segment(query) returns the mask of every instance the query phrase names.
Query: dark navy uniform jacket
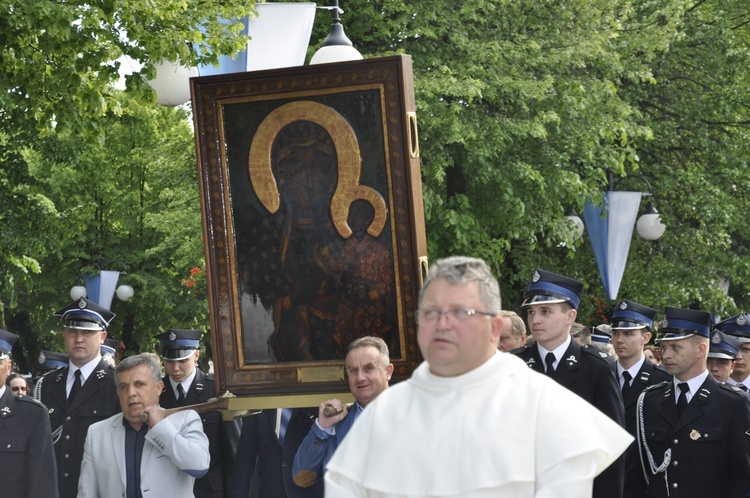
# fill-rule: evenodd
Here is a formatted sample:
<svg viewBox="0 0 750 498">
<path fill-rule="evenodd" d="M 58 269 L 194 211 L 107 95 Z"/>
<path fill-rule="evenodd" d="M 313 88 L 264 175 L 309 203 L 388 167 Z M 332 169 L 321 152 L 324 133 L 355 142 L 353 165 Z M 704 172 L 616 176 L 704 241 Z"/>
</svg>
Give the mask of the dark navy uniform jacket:
<svg viewBox="0 0 750 498">
<path fill-rule="evenodd" d="M 39 399 L 48 409 L 55 450 L 60 494 L 61 498 L 76 498 L 85 440 L 89 426 L 120 412 L 120 406 L 115 385 L 115 372 L 113 367 L 101 360 L 92 373 L 86 380 L 70 406 L 67 402 L 66 383 L 69 367 L 48 373 L 39 382 L 35 388 L 35 398 Z"/>
<path fill-rule="evenodd" d="M 648 387 L 672 379 L 671 375 L 651 362 L 648 358 L 644 356 L 644 362 L 637 374 L 632 380 L 631 388 L 623 399 L 625 410 L 625 429 L 635 438 L 636 436 L 636 422 L 637 400 L 642 391 Z M 624 491 L 623 498 L 644 498 L 646 490 L 646 486 L 639 454 L 637 442 L 633 442 L 626 452 L 626 462 Z M 616 363 L 613 371 L 617 374 Z"/>
<path fill-rule="evenodd" d="M 21 395 L 16 396 L 8 386 L 0 400 L 0 495 L 6 498 L 58 498 L 55 457 L 50 432 L 50 425 L 46 407 L 29 396 Z"/>
<path fill-rule="evenodd" d="M 692 398 L 681 416 L 677 415 L 674 384 L 671 380 L 646 390 L 643 405 L 644 426 L 647 443 L 657 466 L 663 464 L 666 449 L 671 449 L 671 461 L 666 470 L 667 483 L 662 472 L 654 475 L 648 470 L 650 480 L 646 497 L 653 498 L 667 496 L 667 486 L 670 498 L 706 498 L 710 497 L 735 498 L 750 496 L 750 397 L 739 389 L 717 381 L 709 374 L 699 390 Z M 644 460 L 648 462 L 645 450 L 641 448 Z"/>
<path fill-rule="evenodd" d="M 195 481 L 194 492 L 196 498 L 225 498 L 229 492 L 235 455 L 240 433 L 240 422 L 236 420 L 224 422 L 219 411 L 200 414 L 204 430 L 209 440 L 209 449 L 211 460 L 209 469 L 205 476 Z M 216 397 L 216 390 L 215 381 L 212 375 L 204 374 L 200 369 L 196 368 L 196 374 L 191 385 L 185 394 L 185 405 L 192 405 L 206 402 L 210 399 Z M 164 376 L 164 389 L 160 397 L 160 406 L 166 409 L 177 407 L 177 401 L 168 376 Z"/>
<path fill-rule="evenodd" d="M 279 442 L 276 433 L 276 409 L 265 410 L 258 414 L 243 418 L 242 432 L 235 462 L 235 477 L 232 484 L 232 498 L 247 498 L 251 485 L 259 490 L 258 497 L 291 498 L 320 498 L 324 496 L 322 478 L 314 486 L 306 488 L 299 487 L 292 481 L 292 469 L 295 456 L 302 441 L 308 433 L 318 414 L 318 408 L 294 409 L 286 429 L 283 446 Z M 259 486 L 252 484 L 253 474 L 260 481 Z"/>
<path fill-rule="evenodd" d="M 591 346 L 581 346 L 576 340 L 571 340 L 570 344 L 552 376 L 557 382 L 583 398 L 625 428 L 624 408 L 621 393 L 607 354 Z M 624 454 L 594 480 L 593 498 L 622 498 L 624 482 L 625 459 Z M 525 361 L 529 367 L 544 375 L 544 362 L 540 355 L 536 343 L 511 351 Z"/>
</svg>

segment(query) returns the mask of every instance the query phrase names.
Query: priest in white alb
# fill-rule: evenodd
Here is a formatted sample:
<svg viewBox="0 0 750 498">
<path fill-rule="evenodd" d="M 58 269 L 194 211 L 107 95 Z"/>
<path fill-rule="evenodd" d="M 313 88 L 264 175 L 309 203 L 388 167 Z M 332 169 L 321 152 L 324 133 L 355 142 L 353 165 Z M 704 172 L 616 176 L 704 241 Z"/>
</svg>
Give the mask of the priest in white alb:
<svg viewBox="0 0 750 498">
<path fill-rule="evenodd" d="M 498 283 L 483 260 L 465 257 L 453 257 L 436 262 L 421 291 L 417 316 L 419 346 L 425 360 L 414 372 L 411 378 L 385 391 L 365 411 L 328 464 L 325 479 L 326 496 L 386 498 L 409 497 L 518 498 L 590 498 L 593 479 L 628 448 L 633 438 L 611 419 L 572 392 L 531 369 L 518 357 L 496 351 L 503 324 Z"/>
</svg>

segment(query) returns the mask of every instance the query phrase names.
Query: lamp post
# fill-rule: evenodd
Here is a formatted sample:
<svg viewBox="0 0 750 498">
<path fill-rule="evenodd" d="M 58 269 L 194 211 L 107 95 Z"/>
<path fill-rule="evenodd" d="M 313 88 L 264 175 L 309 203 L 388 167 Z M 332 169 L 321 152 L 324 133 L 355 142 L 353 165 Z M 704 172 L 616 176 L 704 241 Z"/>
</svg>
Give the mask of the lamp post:
<svg viewBox="0 0 750 498">
<path fill-rule="evenodd" d="M 642 196 L 654 197 L 650 184 L 642 175 L 633 175 L 632 178 L 637 178 L 646 184 L 648 192 L 632 191 L 616 191 L 617 184 L 613 181 L 613 171 L 607 170 L 608 188 L 604 194 L 600 206 L 586 201 L 583 213 L 586 227 L 604 287 L 610 300 L 616 299 L 625 269 L 634 227 L 643 239 L 650 241 L 658 240 L 665 233 L 665 228 L 655 207 L 653 201 L 649 200 L 644 214 L 636 221 Z M 582 234 L 584 224 L 575 213 L 570 212 L 565 215 L 569 225 L 577 229 L 578 237 Z M 571 229 L 571 237 L 575 236 Z"/>
<path fill-rule="evenodd" d="M 80 280 L 70 289 L 70 296 L 72 300 L 77 300 L 83 297 L 88 298 L 95 303 L 110 310 L 114 294 L 122 301 L 127 301 L 134 296 L 134 290 L 132 286 L 125 284 L 116 287 L 120 275 L 126 273 L 124 264 L 118 261 L 115 262 L 122 266 L 123 271 L 117 271 L 105 270 L 105 265 L 103 257 L 100 261 L 100 271 L 98 275 L 83 275 L 84 284 L 83 286 Z"/>
<path fill-rule="evenodd" d="M 243 23 L 243 33 L 249 36 L 247 49 L 240 52 L 234 57 L 220 56 L 218 66 L 185 67 L 179 62 L 162 61 L 155 65 L 156 73 L 153 79 L 146 80 L 157 94 L 157 103 L 169 106 L 181 105 L 190 99 L 189 79 L 193 77 L 300 66 L 304 63 L 314 22 L 316 6 L 315 2 L 265 2 L 256 4 L 257 18 L 247 16 L 237 21 Z M 363 59 L 346 35 L 339 16 L 345 12 L 339 6 L 339 1 L 335 0 L 333 6 L 316 7 L 332 12 L 332 23 L 327 36 L 311 59 L 310 64 L 329 63 Z"/>
<path fill-rule="evenodd" d="M 310 64 L 314 64 L 338 62 L 363 59 L 361 53 L 354 48 L 350 39 L 346 36 L 343 26 L 340 21 L 340 14 L 344 14 L 344 10 L 340 9 L 338 0 L 334 0 L 334 7 L 320 7 L 320 8 L 332 11 L 332 24 L 330 25 L 328 35 L 321 44 L 321 48 L 317 50 L 310 60 Z"/>
</svg>

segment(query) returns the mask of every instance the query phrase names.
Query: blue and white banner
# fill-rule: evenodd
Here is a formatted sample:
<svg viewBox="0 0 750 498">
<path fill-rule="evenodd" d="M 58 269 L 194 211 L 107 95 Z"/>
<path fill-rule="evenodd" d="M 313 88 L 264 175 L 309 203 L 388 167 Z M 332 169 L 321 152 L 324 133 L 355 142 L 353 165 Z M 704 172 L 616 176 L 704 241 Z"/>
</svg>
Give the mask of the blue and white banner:
<svg viewBox="0 0 750 498">
<path fill-rule="evenodd" d="M 626 265 L 631 241 L 641 199 L 642 192 L 626 192 L 606 191 L 601 207 L 588 202 L 585 204 L 583 214 L 586 227 L 604 287 L 610 300 L 616 300 Z"/>
<path fill-rule="evenodd" d="M 85 286 L 89 300 L 109 310 L 110 309 L 117 284 L 119 278 L 120 272 L 104 270 L 98 275 L 84 275 Z"/>
</svg>

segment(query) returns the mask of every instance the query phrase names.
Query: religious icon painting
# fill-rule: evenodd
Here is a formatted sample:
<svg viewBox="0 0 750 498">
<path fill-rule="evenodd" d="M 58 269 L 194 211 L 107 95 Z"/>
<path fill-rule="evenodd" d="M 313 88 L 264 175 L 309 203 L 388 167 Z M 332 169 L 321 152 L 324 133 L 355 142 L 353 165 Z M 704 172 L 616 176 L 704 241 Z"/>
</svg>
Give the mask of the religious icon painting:
<svg viewBox="0 0 750 498">
<path fill-rule="evenodd" d="M 417 130 L 411 63 L 408 55 L 375 59 L 196 78 L 191 80 L 208 279 L 214 363 L 220 390 L 237 395 L 263 395 L 325 393 L 346 390 L 344 366 L 347 345 L 357 338 L 371 334 L 384 339 L 390 349 L 395 381 L 407 378 L 419 362 L 414 319 L 418 293 L 427 269 Z"/>
</svg>

